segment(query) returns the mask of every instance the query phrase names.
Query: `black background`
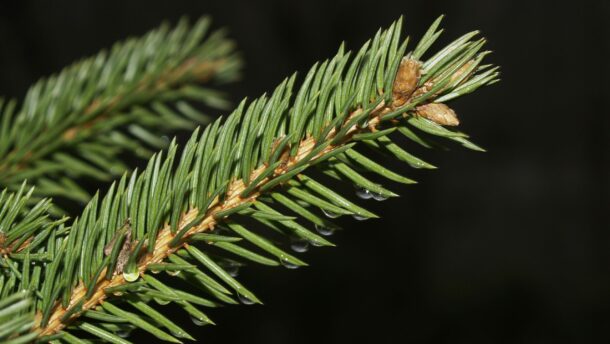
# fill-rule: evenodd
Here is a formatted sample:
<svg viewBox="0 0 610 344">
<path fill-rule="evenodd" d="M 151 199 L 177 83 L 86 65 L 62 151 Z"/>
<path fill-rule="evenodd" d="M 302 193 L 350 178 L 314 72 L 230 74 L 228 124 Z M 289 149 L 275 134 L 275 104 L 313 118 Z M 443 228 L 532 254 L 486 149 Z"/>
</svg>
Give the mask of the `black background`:
<svg viewBox="0 0 610 344">
<path fill-rule="evenodd" d="M 467 31 L 480 28 L 494 53 L 489 60 L 502 66 L 502 82 L 452 103 L 463 125 L 463 129 L 489 151 L 484 154 L 461 150 L 423 153 L 440 170 L 424 173 L 411 173 L 421 184 L 408 187 L 393 186 L 404 197 L 383 202 L 365 201 L 384 218 L 370 222 L 340 221 L 347 229 L 334 237 L 338 248 L 312 250 L 304 256 L 311 266 L 295 271 L 257 267 L 244 269 L 242 280 L 264 300 L 265 306 L 231 307 L 207 312 L 220 325 L 199 328 L 186 324 L 202 342 L 211 343 L 384 343 L 604 343 L 610 340 L 610 249 L 609 121 L 607 112 L 610 4 L 606 1 L 551 2 L 523 1 L 249 1 L 14 1 L 0 1 L 0 94 L 22 97 L 28 86 L 38 78 L 60 70 L 64 66 L 128 36 L 142 34 L 165 20 L 176 21 L 182 14 L 194 18 L 206 13 L 213 14 L 216 27 L 228 26 L 247 63 L 242 81 L 228 88 L 235 103 L 244 96 L 255 97 L 271 89 L 294 70 L 304 72 L 313 62 L 332 56 L 343 39 L 353 49 L 404 13 L 407 33 L 416 39 L 440 13 L 446 13 L 445 34 L 436 48 Z M 154 342 L 151 338 L 138 334 L 133 340 Z"/>
</svg>

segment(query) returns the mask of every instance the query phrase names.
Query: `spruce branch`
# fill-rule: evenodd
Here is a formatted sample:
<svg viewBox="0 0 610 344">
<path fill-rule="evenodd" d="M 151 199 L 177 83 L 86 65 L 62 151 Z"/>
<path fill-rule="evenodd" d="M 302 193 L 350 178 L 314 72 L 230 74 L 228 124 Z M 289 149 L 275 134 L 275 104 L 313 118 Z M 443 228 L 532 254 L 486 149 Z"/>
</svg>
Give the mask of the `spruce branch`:
<svg viewBox="0 0 610 344">
<path fill-rule="evenodd" d="M 58 74 L 42 79 L 30 88 L 19 108 L 15 100 L 0 99 L 0 186 L 16 191 L 25 179 L 37 186 L 34 200 L 47 196 L 57 196 L 84 203 L 90 200 L 90 195 L 73 179 L 83 177 L 106 182 L 128 170 L 120 155 L 126 153 L 145 158 L 152 156 L 151 147 L 155 150 L 168 145 L 159 135 L 182 129 L 192 129 L 199 123 L 207 123 L 210 119 L 186 101 L 194 100 L 207 106 L 225 108 L 228 104 L 221 93 L 199 85 L 208 82 L 221 83 L 235 80 L 240 63 L 232 42 L 226 38 L 223 30 L 209 34 L 210 18 L 202 18 L 192 26 L 183 18 L 173 30 L 166 24 L 140 38 L 132 38 L 116 44 L 111 49 L 76 63 Z"/>
<path fill-rule="evenodd" d="M 366 220 L 377 216 L 346 198 L 308 171 L 313 165 L 331 178 L 357 185 L 362 198 L 386 199 L 397 195 L 368 177 L 372 172 L 399 183 L 410 184 L 412 180 L 388 169 L 355 148 L 363 144 L 378 152 L 404 162 L 414 168 L 433 169 L 432 165 L 412 155 L 395 142 L 397 135 L 431 148 L 436 138 L 448 139 L 471 149 L 480 150 L 465 134 L 446 127 L 457 123 L 455 112 L 438 100 L 455 98 L 497 81 L 498 69 L 480 64 L 487 52 L 481 50 L 485 40 L 475 38 L 476 32 L 464 35 L 424 61 L 422 57 L 439 35 L 439 17 L 411 52 L 405 54 L 408 41 L 400 38 L 402 19 L 392 24 L 388 30 L 380 31 L 353 56 L 342 47 L 333 58 L 313 66 L 297 90 L 294 75 L 281 83 L 270 96 L 265 95 L 249 103 L 244 100 L 226 120 L 219 119 L 202 130 L 196 129 L 178 157 L 178 145 L 172 141 L 167 152 L 153 155 L 145 170 L 124 176 L 112 185 L 103 198 L 96 194 L 80 216 L 69 224 L 52 223 L 53 229 L 37 229 L 6 236 L 4 247 L 21 247 L 15 241 L 36 240 L 42 233 L 49 232 L 36 247 L 28 246 L 27 252 L 4 253 L 4 269 L 12 282 L 5 284 L 1 275 L 0 292 L 26 289 L 34 291 L 36 315 L 34 332 L 40 341 L 57 340 L 79 343 L 79 336 L 87 334 L 113 343 L 129 343 L 118 335 L 136 326 L 162 340 L 173 342 L 193 338 L 181 328 L 151 306 L 152 302 L 177 304 L 201 324 L 213 323 L 199 307 L 215 307 L 221 303 L 260 303 L 260 299 L 232 276 L 232 269 L 246 261 L 295 268 L 307 264 L 283 248 L 287 240 L 300 245 L 333 246 L 324 236 L 339 227 L 328 219 L 344 215 Z M 284 239 L 279 242 L 252 222 L 282 235 Z M 174 277 L 166 281 L 153 277 L 157 271 L 166 271 Z M 193 294 L 185 289 L 184 282 L 201 289 L 201 294 Z M 11 219 L 1 232 L 17 233 Z M 35 279 L 29 269 L 32 261 L 39 272 Z M 307 224 L 315 226 L 321 235 L 309 230 Z"/>
</svg>

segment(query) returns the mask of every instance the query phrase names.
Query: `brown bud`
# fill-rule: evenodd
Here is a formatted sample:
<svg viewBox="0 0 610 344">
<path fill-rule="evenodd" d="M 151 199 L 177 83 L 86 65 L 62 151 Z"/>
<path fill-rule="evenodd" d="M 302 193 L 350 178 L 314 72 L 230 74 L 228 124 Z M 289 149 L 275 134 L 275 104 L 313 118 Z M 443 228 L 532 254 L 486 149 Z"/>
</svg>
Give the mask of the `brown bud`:
<svg viewBox="0 0 610 344">
<path fill-rule="evenodd" d="M 418 106 L 416 109 L 417 115 L 421 116 L 434 122 L 440 125 L 449 126 L 455 126 L 459 125 L 459 121 L 455 112 L 450 108 L 446 105 L 441 103 L 430 103 L 424 105 Z"/>
<path fill-rule="evenodd" d="M 419 81 L 421 74 L 421 64 L 419 61 L 405 57 L 401 62 L 393 86 L 393 93 L 394 101 L 392 105 L 395 107 L 399 107 L 406 103 L 415 90 Z"/>
</svg>

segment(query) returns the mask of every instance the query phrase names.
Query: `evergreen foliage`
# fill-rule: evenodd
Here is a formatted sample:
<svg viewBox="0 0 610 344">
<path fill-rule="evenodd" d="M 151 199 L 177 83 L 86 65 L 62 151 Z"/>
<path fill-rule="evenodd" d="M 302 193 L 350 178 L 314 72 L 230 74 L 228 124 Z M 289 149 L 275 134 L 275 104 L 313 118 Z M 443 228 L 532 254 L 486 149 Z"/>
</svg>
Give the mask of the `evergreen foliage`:
<svg viewBox="0 0 610 344">
<path fill-rule="evenodd" d="M 41 79 L 29 89 L 21 105 L 16 100 L 0 99 L 0 186 L 16 191 L 25 179 L 35 186 L 34 200 L 47 196 L 60 197 L 85 204 L 92 197 L 80 184 L 83 180 L 110 181 L 128 169 L 125 159 L 131 157 L 149 158 L 152 152 L 167 145 L 160 135 L 180 129 L 193 129 L 197 123 L 207 123 L 209 118 L 186 100 L 217 108 L 226 108 L 228 103 L 218 91 L 200 86 L 202 82 L 224 83 L 236 79 L 240 62 L 232 42 L 226 38 L 223 30 L 209 34 L 210 18 L 203 18 L 191 26 L 183 19 L 173 30 L 166 24 L 138 39 L 134 38 L 115 44 L 111 49 L 76 63 L 56 75 Z"/>
<path fill-rule="evenodd" d="M 26 342 L 34 337 L 41 342 L 87 343 L 90 337 L 114 343 L 130 343 L 122 335 L 137 327 L 164 341 L 175 342 L 194 338 L 160 311 L 158 305 L 177 304 L 200 325 L 214 324 L 203 310 L 225 304 L 254 304 L 262 301 L 233 275 L 236 268 L 250 262 L 293 269 L 307 264 L 287 249 L 290 245 L 297 252 L 307 245 L 334 246 L 325 236 L 339 228 L 331 219 L 348 215 L 360 220 L 378 217 L 329 185 L 328 181 L 355 184 L 361 197 L 382 200 L 398 195 L 370 178 L 375 174 L 397 183 L 414 183 L 401 172 L 391 171 L 377 161 L 384 155 L 417 169 L 431 169 L 435 167 L 405 150 L 399 142 L 407 140 L 431 148 L 446 139 L 473 150 L 480 150 L 465 134 L 449 127 L 458 123 L 454 111 L 443 103 L 498 81 L 498 68 L 481 63 L 488 52 L 483 50 L 484 39 L 476 38 L 477 32 L 466 33 L 433 55 L 426 53 L 441 33 L 439 17 L 413 49 L 408 50 L 409 39 L 401 38 L 402 20 L 379 32 L 354 53 L 341 46 L 335 56 L 314 65 L 297 85 L 296 74 L 287 78 L 272 92 L 249 102 L 245 100 L 227 117 L 195 130 L 182 148 L 173 140 L 167 150 L 153 154 L 144 170 L 124 174 L 102 194 L 95 194 L 78 217 L 57 219 L 50 214 L 54 202 L 43 198 L 30 207 L 37 192 L 23 184 L 0 195 L 0 319 L 10 315 L 19 327 L 0 326 L 0 338 L 8 342 Z M 31 118 L 33 129 L 45 121 L 44 113 L 24 111 L 14 118 Z M 206 102 L 206 92 L 196 92 L 195 100 Z M 12 131 L 24 130 L 26 124 L 10 127 Z M 88 103 L 71 96 L 65 96 L 80 104 Z M 158 101 L 158 96 L 149 95 L 146 101 Z M 143 44 L 132 51 L 142 52 Z M 163 270 L 170 276 L 157 276 Z"/>
</svg>

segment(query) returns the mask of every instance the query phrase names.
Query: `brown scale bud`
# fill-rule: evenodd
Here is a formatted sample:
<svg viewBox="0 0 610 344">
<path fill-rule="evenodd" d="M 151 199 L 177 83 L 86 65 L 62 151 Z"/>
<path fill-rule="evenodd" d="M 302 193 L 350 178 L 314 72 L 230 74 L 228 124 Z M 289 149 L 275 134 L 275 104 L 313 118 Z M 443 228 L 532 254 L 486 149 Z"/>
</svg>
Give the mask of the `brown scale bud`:
<svg viewBox="0 0 610 344">
<path fill-rule="evenodd" d="M 459 121 L 455 112 L 451 108 L 446 105 L 442 103 L 431 103 L 423 105 L 416 107 L 416 113 L 420 116 L 430 120 L 440 125 L 449 126 L 455 126 L 459 125 Z"/>
<path fill-rule="evenodd" d="M 394 101 L 392 105 L 395 107 L 400 107 L 406 103 L 416 89 L 421 75 L 421 64 L 419 61 L 405 57 L 401 62 L 393 86 L 393 95 Z"/>
</svg>

